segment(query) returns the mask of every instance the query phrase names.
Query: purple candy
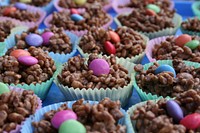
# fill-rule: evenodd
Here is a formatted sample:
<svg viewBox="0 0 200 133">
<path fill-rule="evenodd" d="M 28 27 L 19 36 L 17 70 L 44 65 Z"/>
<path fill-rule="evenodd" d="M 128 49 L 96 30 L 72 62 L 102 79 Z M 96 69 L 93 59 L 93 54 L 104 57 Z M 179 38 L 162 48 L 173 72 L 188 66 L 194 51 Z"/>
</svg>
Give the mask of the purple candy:
<svg viewBox="0 0 200 133">
<path fill-rule="evenodd" d="M 30 56 L 20 56 L 19 58 L 18 56 L 18 61 L 22 64 L 27 66 L 31 66 L 37 64 L 38 63 L 38 59 L 34 58 L 36 57 Z"/>
<path fill-rule="evenodd" d="M 48 45 L 49 43 L 50 38 L 55 35 L 54 34 L 53 32 L 45 32 L 41 35 L 43 39 L 43 45 Z"/>
<path fill-rule="evenodd" d="M 69 110 L 63 110 L 58 112 L 53 116 L 53 119 L 52 117 L 51 122 L 53 126 L 53 127 L 58 129 L 62 123 L 68 120 L 72 119 L 77 120 L 77 116 L 73 111 Z"/>
<path fill-rule="evenodd" d="M 180 123 L 178 122 L 183 119 L 184 115 L 183 116 L 183 112 L 180 106 L 173 100 L 169 100 L 168 102 L 167 100 L 166 106 L 168 114 L 173 118 L 176 123 Z"/>
<path fill-rule="evenodd" d="M 89 65 L 89 69 L 92 70 L 93 70 L 93 74 L 97 76 L 104 74 L 109 74 L 110 70 L 110 69 L 109 65 L 107 61 L 103 59 L 94 59 Z"/>
<path fill-rule="evenodd" d="M 25 39 L 26 43 L 31 46 L 38 46 L 42 45 L 43 41 L 43 39 L 40 35 L 32 33 L 30 34 L 25 37 Z"/>
<path fill-rule="evenodd" d="M 18 9 L 22 10 L 26 10 L 27 9 L 27 5 L 23 3 L 17 2 L 14 6 Z"/>
</svg>

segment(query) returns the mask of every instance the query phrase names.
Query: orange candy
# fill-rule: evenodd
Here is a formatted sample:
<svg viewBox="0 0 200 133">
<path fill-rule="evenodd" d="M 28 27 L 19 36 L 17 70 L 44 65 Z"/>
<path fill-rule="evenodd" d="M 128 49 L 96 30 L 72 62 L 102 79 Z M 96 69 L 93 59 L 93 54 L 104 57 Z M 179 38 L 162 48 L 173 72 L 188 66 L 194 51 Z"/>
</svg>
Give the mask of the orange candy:
<svg viewBox="0 0 200 133">
<path fill-rule="evenodd" d="M 154 11 L 150 9 L 146 9 L 146 14 L 150 16 L 155 16 L 156 15 L 155 11 Z"/>
<path fill-rule="evenodd" d="M 18 9 L 15 7 L 7 7 L 9 8 L 5 8 L 3 12 L 3 15 L 6 16 L 10 14 L 12 12 L 14 12 Z"/>
<path fill-rule="evenodd" d="M 109 36 L 110 34 L 111 40 L 115 43 L 116 43 L 120 42 L 120 38 L 118 34 L 117 33 L 113 31 L 109 31 Z"/>
<path fill-rule="evenodd" d="M 181 35 L 175 39 L 175 44 L 181 47 L 183 47 L 186 43 L 191 41 L 192 39 L 192 37 L 190 35 L 184 34 L 182 35 Z"/>
<path fill-rule="evenodd" d="M 13 56 L 17 58 L 23 56 L 30 56 L 31 55 L 28 51 L 20 49 L 16 49 L 18 50 L 13 50 L 10 54 L 10 56 Z"/>
</svg>

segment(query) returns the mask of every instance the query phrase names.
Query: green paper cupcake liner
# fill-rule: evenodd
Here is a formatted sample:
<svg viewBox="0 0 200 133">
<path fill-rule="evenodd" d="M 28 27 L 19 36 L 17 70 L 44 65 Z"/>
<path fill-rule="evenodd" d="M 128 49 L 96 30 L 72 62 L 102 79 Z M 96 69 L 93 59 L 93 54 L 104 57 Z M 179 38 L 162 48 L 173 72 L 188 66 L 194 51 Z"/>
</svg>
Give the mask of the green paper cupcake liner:
<svg viewBox="0 0 200 133">
<path fill-rule="evenodd" d="M 135 71 L 134 73 L 134 77 L 133 81 L 134 79 L 133 83 L 134 87 L 138 93 L 142 101 L 151 100 L 159 99 L 163 98 L 163 96 L 159 96 L 155 94 L 149 93 L 144 92 L 142 89 L 141 90 L 137 84 L 136 78 L 135 78 L 137 73 Z M 188 66 L 195 66 L 193 67 L 198 68 L 200 67 L 200 63 L 197 63 L 188 61 L 184 61 L 184 63 Z M 162 64 L 167 64 L 171 66 L 172 66 L 172 60 L 160 60 L 156 62 L 161 65 Z M 144 67 L 144 70 L 148 70 L 149 67 L 153 65 L 153 62 L 151 63 L 146 64 L 142 67 Z M 167 99 L 171 97 L 167 96 L 166 99 L 167 97 Z"/>
<path fill-rule="evenodd" d="M 120 57 L 121 58 L 117 57 L 117 58 L 121 59 L 125 59 L 130 62 L 137 64 L 140 63 L 144 56 L 145 52 L 144 51 L 138 55 L 134 56 L 130 58 L 128 57 L 126 58 Z M 82 49 L 78 46 L 77 48 L 79 52 L 84 58 L 88 58 L 91 53 L 84 53 Z M 143 38 L 145 41 L 145 45 L 147 45 L 147 44 L 149 40 L 150 39 L 146 36 L 140 33 L 139 33 Z M 99 55 L 103 56 L 105 54 L 101 53 Z M 81 37 L 78 42 L 78 45 L 79 43 L 81 39 Z"/>
<path fill-rule="evenodd" d="M 130 82 L 127 86 L 116 88 L 111 88 L 113 89 L 108 88 L 104 89 L 105 88 L 96 89 L 98 88 L 91 89 L 90 87 L 89 89 L 83 88 L 83 89 L 64 86 L 60 83 L 59 82 L 58 78 L 56 77 L 54 81 L 55 83 L 68 101 L 75 100 L 77 100 L 83 98 L 86 100 L 99 101 L 106 97 L 108 97 L 112 100 L 117 101 L 115 100 L 120 100 L 123 108 L 128 102 L 128 101 L 132 94 L 133 88 L 133 76 L 134 76 L 132 72 L 133 72 L 134 64 L 129 62 L 124 59 L 121 59 L 117 58 L 117 63 L 118 63 L 124 66 L 129 72 L 129 77 L 131 77 L 131 81 Z M 60 68 L 59 73 L 61 73 L 62 69 L 61 70 Z"/>
<path fill-rule="evenodd" d="M 199 17 L 200 15 L 200 2 L 194 2 L 192 5 L 192 10 L 194 14 L 194 15 Z"/>
<path fill-rule="evenodd" d="M 10 35 L 3 41 L 5 42 L 0 42 L 0 56 L 4 55 L 7 50 L 12 47 L 11 43 L 12 45 L 15 41 L 15 35 L 18 34 L 22 33 L 22 32 L 27 30 L 28 28 L 29 27 L 22 26 L 18 26 L 12 29 Z"/>
<path fill-rule="evenodd" d="M 151 39 L 162 36 L 173 35 L 175 35 L 177 31 L 181 24 L 182 20 L 182 18 L 179 14 L 175 13 L 173 20 L 172 20 L 175 26 L 174 28 L 168 28 L 155 32 L 146 33 L 148 32 L 137 31 L 140 32 L 140 33 L 145 35 L 147 36 Z M 120 21 L 119 21 L 117 17 L 120 15 L 128 15 L 128 13 L 124 13 L 117 15 L 114 19 L 114 20 L 118 26 L 123 26 Z"/>
<path fill-rule="evenodd" d="M 193 35 L 200 36 L 200 32 L 193 31 L 185 30 L 181 27 L 182 28 L 180 28 L 182 33 L 185 34 Z"/>
<path fill-rule="evenodd" d="M 28 84 L 30 85 L 26 84 L 9 84 L 10 86 L 14 86 L 25 89 L 26 90 L 30 90 L 34 91 L 35 94 L 39 97 L 40 97 L 41 100 L 44 100 L 46 97 L 53 82 L 53 80 L 58 73 L 58 72 L 61 68 L 62 65 L 60 63 L 56 63 L 56 67 L 57 67 L 56 71 L 55 71 L 53 76 L 48 80 L 45 82 L 34 84 Z"/>
</svg>

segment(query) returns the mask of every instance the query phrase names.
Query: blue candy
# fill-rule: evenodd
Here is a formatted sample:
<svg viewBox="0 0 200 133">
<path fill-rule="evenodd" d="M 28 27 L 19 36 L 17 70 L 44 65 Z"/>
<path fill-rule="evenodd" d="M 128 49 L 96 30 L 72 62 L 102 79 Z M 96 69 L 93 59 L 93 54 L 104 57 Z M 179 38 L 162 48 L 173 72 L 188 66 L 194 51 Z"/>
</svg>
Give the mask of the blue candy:
<svg viewBox="0 0 200 133">
<path fill-rule="evenodd" d="M 18 9 L 22 10 L 26 10 L 27 9 L 27 5 L 23 3 L 17 2 L 14 6 Z"/>
<path fill-rule="evenodd" d="M 166 106 L 168 114 L 173 118 L 176 123 L 180 123 L 178 122 L 183 119 L 184 115 L 182 110 L 180 106 L 173 100 L 169 100 L 168 102 L 167 100 Z"/>
<path fill-rule="evenodd" d="M 162 72 L 171 72 L 175 75 L 173 76 L 176 77 L 176 73 L 174 69 L 174 68 L 169 65 L 161 65 L 155 70 L 155 74 L 158 74 Z"/>
<path fill-rule="evenodd" d="M 78 14 L 72 14 L 71 17 L 72 20 L 76 22 L 83 20 L 84 20 L 84 18 Z"/>
<path fill-rule="evenodd" d="M 43 39 L 40 35 L 36 34 L 30 34 L 26 36 L 25 40 L 28 45 L 33 46 L 38 46 L 42 45 L 43 41 Z"/>
</svg>

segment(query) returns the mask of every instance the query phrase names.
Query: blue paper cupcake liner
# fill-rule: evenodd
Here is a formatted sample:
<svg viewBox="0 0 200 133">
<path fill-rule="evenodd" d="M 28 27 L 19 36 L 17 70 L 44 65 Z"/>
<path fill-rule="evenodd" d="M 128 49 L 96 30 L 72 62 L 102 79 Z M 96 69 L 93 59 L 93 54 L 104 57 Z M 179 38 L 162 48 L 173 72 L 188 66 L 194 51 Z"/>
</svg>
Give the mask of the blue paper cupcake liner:
<svg viewBox="0 0 200 133">
<path fill-rule="evenodd" d="M 72 106 L 75 101 L 70 101 L 68 102 L 63 102 L 55 104 L 50 105 L 43 108 L 39 110 L 33 115 L 31 116 L 27 119 L 26 120 L 22 125 L 22 127 L 20 131 L 22 133 L 30 133 L 34 132 L 34 127 L 32 126 L 32 122 L 36 122 L 40 121 L 43 117 L 44 113 L 45 113 L 51 110 L 57 110 L 62 104 L 67 103 L 68 107 L 71 108 L 72 108 Z M 125 125 L 126 125 L 126 120 L 128 117 L 125 111 L 126 110 L 120 109 L 121 111 L 124 115 L 124 117 L 119 120 L 118 124 Z M 99 102 L 93 101 L 85 101 L 83 102 L 88 102 L 90 104 L 96 104 Z"/>
<path fill-rule="evenodd" d="M 67 36 L 69 37 L 72 44 L 72 49 L 71 53 L 65 54 L 61 54 L 52 52 L 48 52 L 49 56 L 55 61 L 57 62 L 64 63 L 71 57 L 76 53 L 77 46 L 78 42 L 78 36 L 75 35 L 75 34 L 68 32 L 66 32 Z M 6 47 L 6 51 L 7 50 L 10 48 L 14 47 L 16 44 L 15 39 L 15 35 L 18 34 L 22 34 L 23 31 L 27 31 L 28 29 L 28 27 L 21 27 L 17 28 L 17 29 L 13 31 L 13 35 L 12 33 L 8 39 L 7 39 L 5 43 Z M 43 30 L 39 30 L 39 32 L 43 32 Z M 1 51 L 1 46 L 0 49 Z"/>
</svg>

